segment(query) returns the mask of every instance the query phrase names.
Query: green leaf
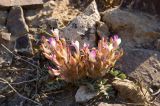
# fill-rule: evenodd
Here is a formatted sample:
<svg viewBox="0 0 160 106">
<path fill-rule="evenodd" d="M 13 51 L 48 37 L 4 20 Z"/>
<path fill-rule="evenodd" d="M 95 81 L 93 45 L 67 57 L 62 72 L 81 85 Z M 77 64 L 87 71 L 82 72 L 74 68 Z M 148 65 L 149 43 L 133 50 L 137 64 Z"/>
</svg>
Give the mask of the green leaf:
<svg viewBox="0 0 160 106">
<path fill-rule="evenodd" d="M 111 76 L 112 75 L 116 77 L 120 72 L 116 70 L 111 70 L 110 74 L 111 72 Z"/>
<path fill-rule="evenodd" d="M 117 76 L 122 79 L 126 79 L 127 78 L 125 74 L 122 73 Z"/>
</svg>

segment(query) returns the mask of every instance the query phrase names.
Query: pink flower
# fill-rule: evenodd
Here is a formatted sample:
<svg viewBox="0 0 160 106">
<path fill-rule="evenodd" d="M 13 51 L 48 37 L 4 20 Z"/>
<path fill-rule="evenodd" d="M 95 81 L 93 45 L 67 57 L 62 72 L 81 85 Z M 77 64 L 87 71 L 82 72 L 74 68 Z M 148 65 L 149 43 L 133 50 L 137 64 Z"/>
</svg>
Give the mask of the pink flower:
<svg viewBox="0 0 160 106">
<path fill-rule="evenodd" d="M 58 39 L 59 41 L 59 30 L 57 29 L 56 29 L 52 30 L 52 32 L 53 34 L 57 41 Z"/>
<path fill-rule="evenodd" d="M 116 45 L 119 46 L 121 42 L 121 39 L 117 36 L 119 35 L 114 35 L 113 39 L 113 43 L 114 41 Z"/>
<path fill-rule="evenodd" d="M 81 78 L 89 77 L 94 78 L 103 77 L 106 73 L 106 69 L 109 69 L 114 66 L 115 62 L 123 55 L 123 51 L 119 49 L 119 44 L 121 43 L 121 39 L 116 35 L 110 38 L 110 42 L 106 39 L 102 38 L 99 42 L 98 44 L 98 48 L 89 48 L 89 44 L 84 44 L 82 48 L 80 50 L 80 43 L 77 41 L 73 41 L 72 40 L 71 45 L 67 44 L 67 43 L 64 38 L 59 38 L 59 34 L 58 30 L 54 29 L 53 34 L 56 35 L 52 38 L 47 39 L 44 37 L 42 37 L 41 51 L 42 49 L 43 51 L 43 53 L 46 58 L 52 61 L 53 64 L 56 65 L 57 70 L 50 67 L 48 68 L 49 72 L 53 77 L 57 76 L 68 82 L 72 82 Z M 73 52 L 72 54 L 72 50 L 71 46 L 72 47 L 74 48 Z M 54 37 L 58 36 L 57 37 L 57 38 Z"/>
<path fill-rule="evenodd" d="M 59 66 L 61 64 L 57 61 L 56 57 L 57 56 L 53 54 L 51 59 L 55 64 Z"/>
<path fill-rule="evenodd" d="M 84 43 L 83 47 L 85 48 L 89 48 L 89 44 Z"/>
<path fill-rule="evenodd" d="M 82 47 L 83 52 L 88 53 L 89 53 L 89 44 L 84 43 L 83 48 Z"/>
<path fill-rule="evenodd" d="M 60 70 L 57 70 L 50 67 L 48 67 L 50 75 L 55 76 L 59 76 L 60 74 Z"/>
<path fill-rule="evenodd" d="M 49 42 L 51 46 L 52 47 L 56 47 L 56 43 L 55 39 L 51 38 L 49 38 Z"/>
<path fill-rule="evenodd" d="M 94 48 L 89 54 L 89 60 L 93 62 L 96 62 L 96 50 Z"/>
<path fill-rule="evenodd" d="M 72 41 L 72 44 L 75 48 L 77 53 L 79 54 L 80 53 L 79 48 L 79 42 L 77 41 L 73 42 L 75 41 Z"/>
<path fill-rule="evenodd" d="M 113 48 L 113 44 L 109 44 L 108 46 L 108 50 L 111 51 Z"/>
<path fill-rule="evenodd" d="M 70 64 L 72 65 L 76 65 L 76 62 L 77 64 L 75 57 L 74 59 L 72 55 L 70 59 Z"/>
</svg>

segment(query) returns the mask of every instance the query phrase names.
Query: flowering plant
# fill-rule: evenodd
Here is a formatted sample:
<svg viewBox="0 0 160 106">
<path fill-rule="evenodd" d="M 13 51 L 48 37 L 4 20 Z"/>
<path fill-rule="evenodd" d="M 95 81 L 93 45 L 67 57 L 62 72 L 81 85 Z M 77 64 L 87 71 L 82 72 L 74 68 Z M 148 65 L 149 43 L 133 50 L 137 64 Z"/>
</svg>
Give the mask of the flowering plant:
<svg viewBox="0 0 160 106">
<path fill-rule="evenodd" d="M 57 29 L 53 31 L 53 36 L 55 36 L 48 39 L 44 37 L 42 37 L 42 41 L 41 48 L 45 57 L 54 63 L 57 67 L 55 68 L 49 67 L 49 73 L 53 76 L 58 76 L 68 82 L 76 81 L 77 80 L 82 78 L 87 77 L 93 78 L 102 77 L 109 71 L 106 71 L 113 67 L 116 61 L 122 56 L 123 52 L 123 50 L 119 48 L 120 42 L 121 44 L 121 39 L 116 35 L 110 39 L 109 43 L 106 39 L 103 38 L 99 41 L 98 46 L 97 48 L 92 48 L 90 49 L 88 44 L 84 44 L 84 46 L 80 49 L 78 41 L 72 41 L 72 43 L 70 45 L 65 42 L 67 41 L 63 38 L 59 38 L 59 34 Z M 76 50 L 74 52 L 70 49 L 73 48 Z"/>
</svg>

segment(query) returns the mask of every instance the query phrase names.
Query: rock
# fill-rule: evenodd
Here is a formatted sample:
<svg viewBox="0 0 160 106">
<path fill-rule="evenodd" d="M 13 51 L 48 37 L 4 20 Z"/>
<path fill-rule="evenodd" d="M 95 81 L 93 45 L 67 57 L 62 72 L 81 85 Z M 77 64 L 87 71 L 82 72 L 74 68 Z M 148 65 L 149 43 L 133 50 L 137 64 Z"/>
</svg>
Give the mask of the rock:
<svg viewBox="0 0 160 106">
<path fill-rule="evenodd" d="M 6 99 L 6 98 L 4 95 L 0 95 L 0 104 L 2 104 Z"/>
<path fill-rule="evenodd" d="M 110 104 L 102 102 L 97 105 L 99 106 L 125 106 L 127 105 L 119 104 Z"/>
<path fill-rule="evenodd" d="M 123 8 L 128 8 L 133 10 L 147 12 L 152 14 L 156 14 L 160 15 L 160 6 L 159 8 L 160 3 L 159 0 L 151 0 L 153 1 L 147 0 L 123 0 L 123 2 L 122 2 L 120 7 Z"/>
<path fill-rule="evenodd" d="M 29 56 L 33 55 L 33 51 L 31 39 L 30 39 L 32 35 L 28 34 L 28 35 L 23 36 L 16 39 L 14 49 L 14 51 L 20 54 Z"/>
<path fill-rule="evenodd" d="M 102 12 L 110 8 L 112 8 L 116 6 L 119 6 L 121 2 L 121 0 L 96 0 L 98 8 L 99 11 Z"/>
<path fill-rule="evenodd" d="M 54 29 L 58 28 L 58 20 L 53 18 L 49 18 L 45 20 L 47 21 L 46 22 L 48 26 L 52 29 Z"/>
<path fill-rule="evenodd" d="M 7 15 L 8 17 L 8 12 L 6 11 L 0 11 L 0 25 L 5 25 L 6 23 Z"/>
<path fill-rule="evenodd" d="M 96 96 L 98 94 L 95 92 L 91 92 L 87 86 L 80 86 L 75 96 L 76 103 L 77 102 L 83 103 L 88 101 Z"/>
<path fill-rule="evenodd" d="M 157 19 L 153 17 L 148 14 L 140 13 L 136 13 L 130 12 L 126 10 L 121 10 L 117 8 L 112 9 L 108 10 L 104 13 L 102 19 L 108 26 L 111 31 L 115 33 L 120 35 L 122 39 L 122 45 L 125 47 L 137 47 L 135 46 L 146 48 L 154 49 L 152 42 L 153 43 L 158 37 L 159 39 L 160 33 L 160 24 L 157 20 Z"/>
<path fill-rule="evenodd" d="M 9 33 L 7 28 L 4 26 L 0 25 L 0 38 L 2 38 L 2 39 L 7 41 L 10 42 L 11 40 L 11 33 Z M 2 40 L 1 44 L 3 42 Z"/>
<path fill-rule="evenodd" d="M 29 27 L 36 28 L 42 27 L 43 26 L 53 28 L 57 28 L 58 26 L 58 20 L 53 18 L 53 17 L 48 16 L 50 17 L 44 17 L 42 16 L 42 12 L 38 9 L 34 10 L 27 10 L 25 13 L 25 18 L 27 23 Z"/>
<path fill-rule="evenodd" d="M 54 10 L 54 8 L 53 3 L 56 1 L 50 1 L 46 3 L 45 3 L 43 8 L 41 9 L 36 9 L 26 10 L 25 13 L 25 17 L 26 21 L 29 26 L 29 27 L 36 28 L 42 27 L 46 26 L 44 27 L 51 26 L 47 24 L 52 24 L 49 22 L 51 22 L 51 20 L 53 25 L 53 21 L 57 20 L 52 17 L 52 13 Z"/>
<path fill-rule="evenodd" d="M 98 35 L 100 38 L 109 36 L 109 29 L 107 25 L 103 22 L 99 22 L 101 21 L 97 22 L 97 31 Z"/>
<path fill-rule="evenodd" d="M 116 78 L 118 79 L 115 79 L 112 83 L 115 89 L 117 90 L 120 97 L 132 103 L 140 103 L 142 105 L 147 105 L 150 100 L 151 100 L 151 96 L 148 91 L 144 88 L 139 86 L 133 82 L 126 79 L 124 80 L 120 79 Z"/>
<path fill-rule="evenodd" d="M 12 7 L 9 13 L 9 15 L 7 21 L 7 27 L 13 36 L 16 38 L 25 34 L 28 33 L 29 30 L 24 18 L 23 13 L 23 11 L 21 7 L 19 6 L 14 6 L 16 7 Z"/>
<path fill-rule="evenodd" d="M 83 13 L 84 14 L 81 14 L 74 19 L 66 28 L 62 29 L 62 32 L 61 30 L 60 35 L 62 35 L 67 39 L 71 41 L 74 40 L 72 41 L 78 40 L 80 43 L 81 48 L 83 44 L 86 43 L 90 44 L 91 47 L 95 46 L 97 38 L 96 37 L 96 27 L 95 24 L 97 23 L 95 22 L 100 20 L 100 16 L 98 11 L 97 8 L 96 3 L 94 0 L 85 10 Z"/>
<path fill-rule="evenodd" d="M 160 95 L 159 93 L 156 97 L 156 99 L 154 103 L 155 106 L 160 106 Z"/>
<path fill-rule="evenodd" d="M 3 32 L 0 33 L 2 38 L 3 39 L 7 41 L 11 41 L 11 33 Z"/>
<path fill-rule="evenodd" d="M 30 6 L 30 8 L 33 8 L 39 6 L 43 6 L 43 0 L 0 0 L 0 8 L 5 8 L 13 6 Z"/>
<path fill-rule="evenodd" d="M 29 27 L 38 27 L 39 26 L 39 22 L 40 18 L 39 20 L 40 16 L 41 18 L 40 11 L 39 9 L 34 9 L 36 10 L 26 10 L 24 13 L 26 21 Z"/>
<path fill-rule="evenodd" d="M 1 26 L 0 24 L 0 67 L 7 66 L 11 65 L 12 61 L 12 54 L 11 54 L 5 49 L 1 46 L 1 44 L 5 45 L 8 49 L 12 50 L 13 48 L 13 44 L 11 38 L 11 34 L 10 34 L 5 26 Z"/>
<path fill-rule="evenodd" d="M 148 86 L 149 88 L 151 85 L 155 85 L 159 87 L 160 87 L 160 77 L 159 79 L 160 73 L 160 52 L 156 51 L 149 50 L 143 49 L 128 49 L 124 51 L 124 55 L 119 61 L 117 64 L 117 68 L 118 68 L 124 72 L 130 77 L 134 78 L 135 80 L 140 82 L 140 81 L 144 83 L 144 85 Z"/>
<path fill-rule="evenodd" d="M 155 43 L 155 46 L 158 51 L 160 51 L 160 39 L 157 39 Z"/>
<path fill-rule="evenodd" d="M 1 26 L 0 24 L 0 37 L 4 40 L 9 41 L 7 42 L 11 41 L 11 32 L 10 34 L 5 26 Z"/>
<path fill-rule="evenodd" d="M 80 10 L 77 9 L 72 6 L 73 5 L 68 3 L 71 1 L 67 0 L 61 0 L 53 1 L 49 0 L 48 2 L 44 3 L 44 7 L 42 9 L 38 9 L 26 10 L 25 13 L 27 24 L 29 24 L 30 27 L 40 27 L 45 28 L 42 26 L 48 26 L 48 20 L 52 21 L 51 20 L 55 21 L 56 20 L 59 28 L 63 28 L 72 20 L 80 13 Z"/>
<path fill-rule="evenodd" d="M 12 54 L 8 53 L 9 52 L 5 50 L 7 49 L 2 48 L 1 44 L 0 46 L 0 69 L 1 67 L 10 66 L 12 63 L 12 58 L 13 58 Z M 6 44 L 6 46 L 7 46 L 7 45 Z"/>
<path fill-rule="evenodd" d="M 7 30 L 6 26 L 2 25 L 0 25 L 0 33 L 3 32 L 8 32 L 8 28 Z"/>
</svg>

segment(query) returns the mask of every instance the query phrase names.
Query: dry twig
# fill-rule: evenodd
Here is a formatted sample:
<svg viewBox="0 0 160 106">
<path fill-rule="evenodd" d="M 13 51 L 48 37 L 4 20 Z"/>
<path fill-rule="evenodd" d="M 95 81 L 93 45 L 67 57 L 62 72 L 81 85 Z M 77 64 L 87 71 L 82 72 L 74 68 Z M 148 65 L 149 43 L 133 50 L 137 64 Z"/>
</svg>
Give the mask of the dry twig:
<svg viewBox="0 0 160 106">
<path fill-rule="evenodd" d="M 32 102 L 38 105 L 38 106 L 42 106 L 42 104 L 35 101 L 24 96 L 19 93 L 8 81 L 2 78 L 0 78 L 1 81 L 0 82 L 7 84 L 8 84 L 9 87 L 20 97 Z"/>
</svg>

